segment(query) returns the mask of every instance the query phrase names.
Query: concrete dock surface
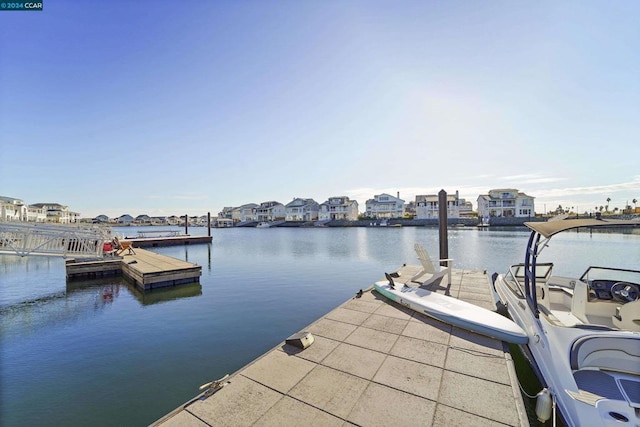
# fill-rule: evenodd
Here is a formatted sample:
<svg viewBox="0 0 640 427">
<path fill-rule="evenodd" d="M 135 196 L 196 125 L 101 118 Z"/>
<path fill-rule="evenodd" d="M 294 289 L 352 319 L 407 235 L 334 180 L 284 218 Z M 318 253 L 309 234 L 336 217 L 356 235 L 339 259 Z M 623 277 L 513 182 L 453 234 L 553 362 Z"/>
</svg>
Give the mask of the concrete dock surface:
<svg viewBox="0 0 640 427">
<path fill-rule="evenodd" d="M 304 329 L 314 336 L 315 342 L 304 350 L 284 342 L 223 381 L 222 387 L 209 396 L 202 394 L 156 422 L 159 426 L 333 426 L 357 425 L 362 426 L 529 426 L 508 347 L 500 341 L 456 328 L 415 312 L 388 300 L 370 288 L 359 298 L 354 297 Z M 434 285 L 431 289 L 492 310 L 495 306 L 488 277 L 483 272 L 454 270 L 450 286 Z M 396 281 L 401 284 L 420 269 L 416 266 L 404 266 L 399 270 L 400 276 Z"/>
</svg>

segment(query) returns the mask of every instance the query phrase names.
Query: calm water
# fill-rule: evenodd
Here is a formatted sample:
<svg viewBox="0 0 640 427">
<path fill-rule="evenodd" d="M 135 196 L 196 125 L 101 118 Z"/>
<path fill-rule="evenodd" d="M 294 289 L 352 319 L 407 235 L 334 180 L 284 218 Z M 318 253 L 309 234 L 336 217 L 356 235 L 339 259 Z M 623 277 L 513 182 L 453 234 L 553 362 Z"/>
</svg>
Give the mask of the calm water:
<svg viewBox="0 0 640 427">
<path fill-rule="evenodd" d="M 212 230 L 214 244 L 153 249 L 157 252 L 203 265 L 201 284 L 142 294 L 120 279 L 66 283 L 63 259 L 0 256 L 0 425 L 112 426 L 149 424 L 197 394 L 199 385 L 228 373 L 232 373 L 382 277 L 404 263 L 417 264 L 412 244 L 421 243 L 436 258 L 438 254 L 438 230 L 433 228 L 407 227 L 400 228 L 234 229 Z M 557 275 L 580 274 L 589 264 L 636 268 L 640 262 L 640 234 L 592 234 L 581 232 L 556 236 L 545 251 L 546 258 L 555 262 Z M 481 230 L 461 228 L 449 231 L 449 256 L 455 259 L 455 268 L 504 272 L 509 264 L 522 261 L 528 232 L 521 230 Z M 190 234 L 205 234 L 207 229 L 193 228 Z M 128 228 L 114 230 L 129 235 L 136 231 Z"/>
</svg>

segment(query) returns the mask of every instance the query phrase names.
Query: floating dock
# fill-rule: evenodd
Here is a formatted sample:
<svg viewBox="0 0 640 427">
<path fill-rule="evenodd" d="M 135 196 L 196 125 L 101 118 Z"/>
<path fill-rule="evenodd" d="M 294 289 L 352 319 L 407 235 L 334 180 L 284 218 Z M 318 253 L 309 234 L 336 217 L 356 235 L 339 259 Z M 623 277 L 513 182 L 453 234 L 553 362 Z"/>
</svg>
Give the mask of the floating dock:
<svg viewBox="0 0 640 427">
<path fill-rule="evenodd" d="M 156 422 L 155 426 L 212 426 L 216 425 L 255 426 L 279 425 L 368 426 L 390 425 L 405 426 L 494 425 L 529 426 L 510 353 L 505 343 L 460 329 L 422 315 L 390 301 L 370 288 L 359 297 L 349 300 L 299 332 L 310 332 L 316 340 L 304 349 L 283 342 L 259 358 Z M 430 288 L 492 310 L 495 306 L 488 277 L 484 272 L 453 270 L 451 286 Z M 403 266 L 398 283 L 418 272 L 418 266 Z"/>
<path fill-rule="evenodd" d="M 129 243 L 138 248 L 157 248 L 163 246 L 194 245 L 204 243 L 211 243 L 213 237 L 209 236 L 191 236 L 182 234 L 180 235 L 177 234 L 172 236 L 152 236 L 154 235 L 147 231 L 148 235 L 137 237 L 128 237 L 119 241 L 122 243 Z"/>
<path fill-rule="evenodd" d="M 122 255 L 95 261 L 67 260 L 66 265 L 66 273 L 68 279 L 103 277 L 117 275 L 123 275 L 135 283 L 137 287 L 143 290 L 198 282 L 201 275 L 201 266 L 138 248 L 124 251 Z"/>
</svg>

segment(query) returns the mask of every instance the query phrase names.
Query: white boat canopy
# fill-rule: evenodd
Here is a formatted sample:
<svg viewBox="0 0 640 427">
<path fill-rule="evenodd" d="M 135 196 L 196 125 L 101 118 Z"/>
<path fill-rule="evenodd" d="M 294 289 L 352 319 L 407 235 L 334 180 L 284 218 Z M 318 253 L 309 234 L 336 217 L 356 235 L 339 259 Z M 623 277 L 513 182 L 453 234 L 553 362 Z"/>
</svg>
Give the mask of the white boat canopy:
<svg viewBox="0 0 640 427">
<path fill-rule="evenodd" d="M 548 239 L 552 236 L 560 232 L 572 229 L 586 227 L 624 227 L 633 226 L 640 227 L 640 219 L 628 220 L 620 220 L 616 219 L 612 220 L 590 218 L 588 219 L 572 219 L 542 222 L 525 222 L 524 225 Z"/>
</svg>

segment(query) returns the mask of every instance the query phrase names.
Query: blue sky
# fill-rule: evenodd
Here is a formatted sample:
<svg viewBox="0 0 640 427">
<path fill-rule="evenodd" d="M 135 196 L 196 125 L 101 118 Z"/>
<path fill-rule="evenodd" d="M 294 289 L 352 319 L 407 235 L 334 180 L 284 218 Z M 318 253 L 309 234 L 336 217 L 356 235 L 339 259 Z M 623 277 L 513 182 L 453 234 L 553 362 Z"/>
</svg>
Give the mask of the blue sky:
<svg viewBox="0 0 640 427">
<path fill-rule="evenodd" d="M 640 194 L 640 1 L 319 1 L 130 1 L 86 2 L 45 0 L 43 12 L 0 12 L 0 195 L 24 199 L 27 203 L 59 202 L 86 216 L 132 214 L 217 214 L 223 207 L 273 200 L 287 203 L 297 196 L 321 201 L 342 194 L 357 199 L 363 212 L 365 200 L 384 192 L 412 201 L 416 195 L 458 191 L 476 206 L 477 195 L 494 188 L 516 188 L 536 198 L 536 211 L 574 205 L 582 212 L 604 204 L 621 208 Z"/>
</svg>

